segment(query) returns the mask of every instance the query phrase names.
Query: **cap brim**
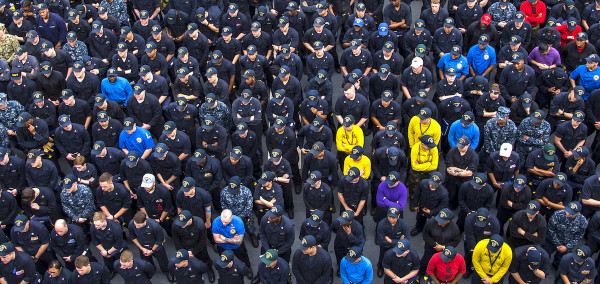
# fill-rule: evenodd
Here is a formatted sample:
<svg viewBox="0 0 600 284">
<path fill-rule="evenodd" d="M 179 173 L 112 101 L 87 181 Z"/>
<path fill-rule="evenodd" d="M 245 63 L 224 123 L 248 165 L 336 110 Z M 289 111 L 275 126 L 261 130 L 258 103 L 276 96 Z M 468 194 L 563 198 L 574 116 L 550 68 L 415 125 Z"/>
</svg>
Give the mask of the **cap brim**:
<svg viewBox="0 0 600 284">
<path fill-rule="evenodd" d="M 16 232 L 20 232 L 24 230 L 25 226 L 25 225 L 19 227 L 15 225 L 14 227 L 13 225 L 13 227 Z"/>
<path fill-rule="evenodd" d="M 443 253 L 440 254 L 440 255 L 440 259 L 441 258 L 443 262 L 447 263 L 453 260 L 448 257 Z"/>
<path fill-rule="evenodd" d="M 29 164 L 35 162 L 37 159 L 37 157 L 33 157 L 35 158 L 28 158 L 26 159 L 26 163 Z"/>
<path fill-rule="evenodd" d="M 354 258 L 347 256 L 345 256 L 346 260 L 347 260 L 352 263 L 353 263 L 359 258 Z"/>
<path fill-rule="evenodd" d="M 442 219 L 444 218 L 439 217 L 439 215 L 435 217 L 436 222 L 440 223 L 444 223 L 448 221 L 449 220 Z"/>
<path fill-rule="evenodd" d="M 437 187 L 441 184 L 439 182 L 435 182 L 430 180 L 428 180 L 428 184 L 435 187 Z"/>
<path fill-rule="evenodd" d="M 548 155 L 544 153 L 543 156 L 545 157 L 543 158 L 549 161 L 553 161 L 554 159 L 554 155 Z"/>
<path fill-rule="evenodd" d="M 103 150 L 92 150 L 91 149 L 90 154 L 95 156 L 100 154 L 102 151 Z"/>
<path fill-rule="evenodd" d="M 528 208 L 526 208 L 525 211 L 527 214 L 534 215 L 540 211 L 538 211 L 532 210 Z"/>
<path fill-rule="evenodd" d="M 398 182 L 399 181 L 393 181 L 393 183 L 390 179 L 386 179 L 385 181 L 388 186 L 392 186 Z M 389 214 L 388 215 L 389 217 Z"/>
<path fill-rule="evenodd" d="M 484 222 L 477 220 L 475 223 L 475 225 L 479 227 L 484 227 L 486 224 L 487 218 L 486 221 L 482 221 Z"/>
<path fill-rule="evenodd" d="M 483 187 L 483 183 L 482 185 L 477 184 L 474 180 L 471 180 L 470 183 L 474 188 L 481 189 L 479 188 Z"/>
</svg>

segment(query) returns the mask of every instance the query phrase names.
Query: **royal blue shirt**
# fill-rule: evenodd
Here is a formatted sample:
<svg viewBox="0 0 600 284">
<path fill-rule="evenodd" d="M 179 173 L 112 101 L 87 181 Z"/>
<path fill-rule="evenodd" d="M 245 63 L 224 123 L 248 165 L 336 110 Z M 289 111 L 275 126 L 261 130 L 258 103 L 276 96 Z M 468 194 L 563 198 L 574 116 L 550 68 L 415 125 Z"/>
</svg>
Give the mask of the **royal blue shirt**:
<svg viewBox="0 0 600 284">
<path fill-rule="evenodd" d="M 467 59 L 468 63 L 472 66 L 476 75 L 482 75 L 485 71 L 490 65 L 496 65 L 496 54 L 495 50 L 491 46 L 487 45 L 485 49 L 481 50 L 478 45 L 473 45 L 475 46 L 471 47 L 467 55 Z M 489 74 L 485 77 L 489 79 Z"/>
<path fill-rule="evenodd" d="M 124 129 L 119 136 L 119 147 L 122 149 L 126 149 L 129 151 L 136 151 L 140 156 L 148 149 L 152 149 L 155 145 L 151 135 L 148 130 L 140 127 L 136 127 L 136 130 L 131 134 L 127 133 Z"/>
<path fill-rule="evenodd" d="M 225 226 L 222 222 L 220 216 L 215 219 L 212 224 L 212 231 L 214 234 L 218 234 L 222 235 L 227 238 L 231 238 L 237 235 L 241 235 L 245 233 L 245 229 L 243 221 L 239 217 L 234 215 L 230 223 Z M 234 250 L 240 247 L 240 245 L 236 245 L 229 243 L 222 243 L 217 245 L 226 250 Z"/>
</svg>

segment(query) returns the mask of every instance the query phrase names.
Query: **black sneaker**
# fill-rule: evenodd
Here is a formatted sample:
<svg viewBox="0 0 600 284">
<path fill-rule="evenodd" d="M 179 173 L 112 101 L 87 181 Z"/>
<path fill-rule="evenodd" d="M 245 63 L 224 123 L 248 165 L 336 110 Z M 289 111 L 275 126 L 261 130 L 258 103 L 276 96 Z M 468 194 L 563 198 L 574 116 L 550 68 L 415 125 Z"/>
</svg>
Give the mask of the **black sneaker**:
<svg viewBox="0 0 600 284">
<path fill-rule="evenodd" d="M 374 216 L 376 212 L 376 207 L 371 207 L 371 208 L 370 212 L 371 216 Z"/>
<path fill-rule="evenodd" d="M 384 274 L 384 272 L 383 268 L 378 268 L 377 272 L 377 276 L 380 278 L 382 278 Z"/>
<path fill-rule="evenodd" d="M 469 268 L 465 271 L 467 272 L 463 275 L 463 279 L 467 279 L 472 275 L 473 271 L 473 270 Z"/>
<path fill-rule="evenodd" d="M 410 235 L 413 236 L 415 236 L 419 234 L 421 231 L 416 228 L 414 228 L 410 231 Z"/>
<path fill-rule="evenodd" d="M 110 279 L 112 280 L 117 274 L 117 272 L 115 271 L 111 271 L 110 274 Z"/>
<path fill-rule="evenodd" d="M 259 244 L 259 240 L 257 235 L 255 234 L 251 234 L 250 236 L 252 244 L 254 248 L 258 248 Z"/>
<path fill-rule="evenodd" d="M 290 219 L 294 219 L 294 213 L 293 209 L 291 209 L 287 211 L 288 215 L 288 216 Z"/>
<path fill-rule="evenodd" d="M 302 192 L 302 188 L 303 189 L 301 184 L 297 185 L 295 185 L 295 192 L 296 194 L 300 194 Z"/>
<path fill-rule="evenodd" d="M 215 280 L 215 274 L 212 268 L 211 267 L 208 271 L 208 279 L 212 284 Z"/>
<path fill-rule="evenodd" d="M 174 283 L 175 282 L 175 278 L 173 274 L 171 272 L 167 272 L 167 278 L 170 283 Z"/>
<path fill-rule="evenodd" d="M 250 273 L 249 271 L 247 275 L 246 273 L 246 277 L 250 280 L 254 279 L 253 278 L 253 273 L 251 270 Z"/>
</svg>

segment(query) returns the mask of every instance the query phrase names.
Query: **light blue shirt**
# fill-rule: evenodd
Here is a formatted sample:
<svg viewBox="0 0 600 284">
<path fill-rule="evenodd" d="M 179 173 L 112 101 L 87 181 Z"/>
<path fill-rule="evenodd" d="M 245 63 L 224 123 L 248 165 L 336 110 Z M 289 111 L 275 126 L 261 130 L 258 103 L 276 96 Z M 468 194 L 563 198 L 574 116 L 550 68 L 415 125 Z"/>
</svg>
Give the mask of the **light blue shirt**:
<svg viewBox="0 0 600 284">
<path fill-rule="evenodd" d="M 461 120 L 457 120 L 451 124 L 448 135 L 448 142 L 451 147 L 455 147 L 460 137 L 465 136 L 470 139 L 470 148 L 475 149 L 477 148 L 480 138 L 480 131 L 478 127 L 475 123 L 472 123 L 466 128 L 462 125 Z"/>
<path fill-rule="evenodd" d="M 243 221 L 237 216 L 233 215 L 231 221 L 227 226 L 223 225 L 222 221 L 220 216 L 215 219 L 212 224 L 212 233 L 222 235 L 227 238 L 231 238 L 237 235 L 242 235 L 245 233 L 245 229 Z M 241 246 L 229 243 L 222 243 L 217 245 L 226 250 L 235 250 Z"/>
<path fill-rule="evenodd" d="M 496 65 L 496 52 L 491 46 L 487 45 L 485 49 L 482 51 L 477 44 L 470 48 L 468 53 L 467 58 L 468 63 L 472 66 L 476 75 L 482 75 L 485 71 L 490 65 Z M 489 74 L 485 77 L 489 79 Z"/>
<path fill-rule="evenodd" d="M 373 279 L 373 268 L 371 263 L 369 259 L 364 256 L 363 255 L 358 263 L 352 263 L 348 261 L 345 257 L 341 260 L 340 267 L 340 273 L 344 284 L 356 283 L 367 284 L 371 283 Z"/>
</svg>

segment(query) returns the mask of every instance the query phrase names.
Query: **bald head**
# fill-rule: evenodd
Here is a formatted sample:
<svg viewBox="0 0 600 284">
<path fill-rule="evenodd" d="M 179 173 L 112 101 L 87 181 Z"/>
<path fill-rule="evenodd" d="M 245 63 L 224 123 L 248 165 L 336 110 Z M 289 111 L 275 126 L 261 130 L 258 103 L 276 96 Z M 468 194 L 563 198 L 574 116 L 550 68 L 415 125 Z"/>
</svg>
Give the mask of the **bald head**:
<svg viewBox="0 0 600 284">
<path fill-rule="evenodd" d="M 221 220 L 224 225 L 228 225 L 231 222 L 232 218 L 232 211 L 228 209 L 224 209 L 221 214 Z"/>
<path fill-rule="evenodd" d="M 60 219 L 56 221 L 55 224 L 54 228 L 58 235 L 62 236 L 68 232 L 68 227 L 66 222 L 64 219 Z"/>
</svg>

